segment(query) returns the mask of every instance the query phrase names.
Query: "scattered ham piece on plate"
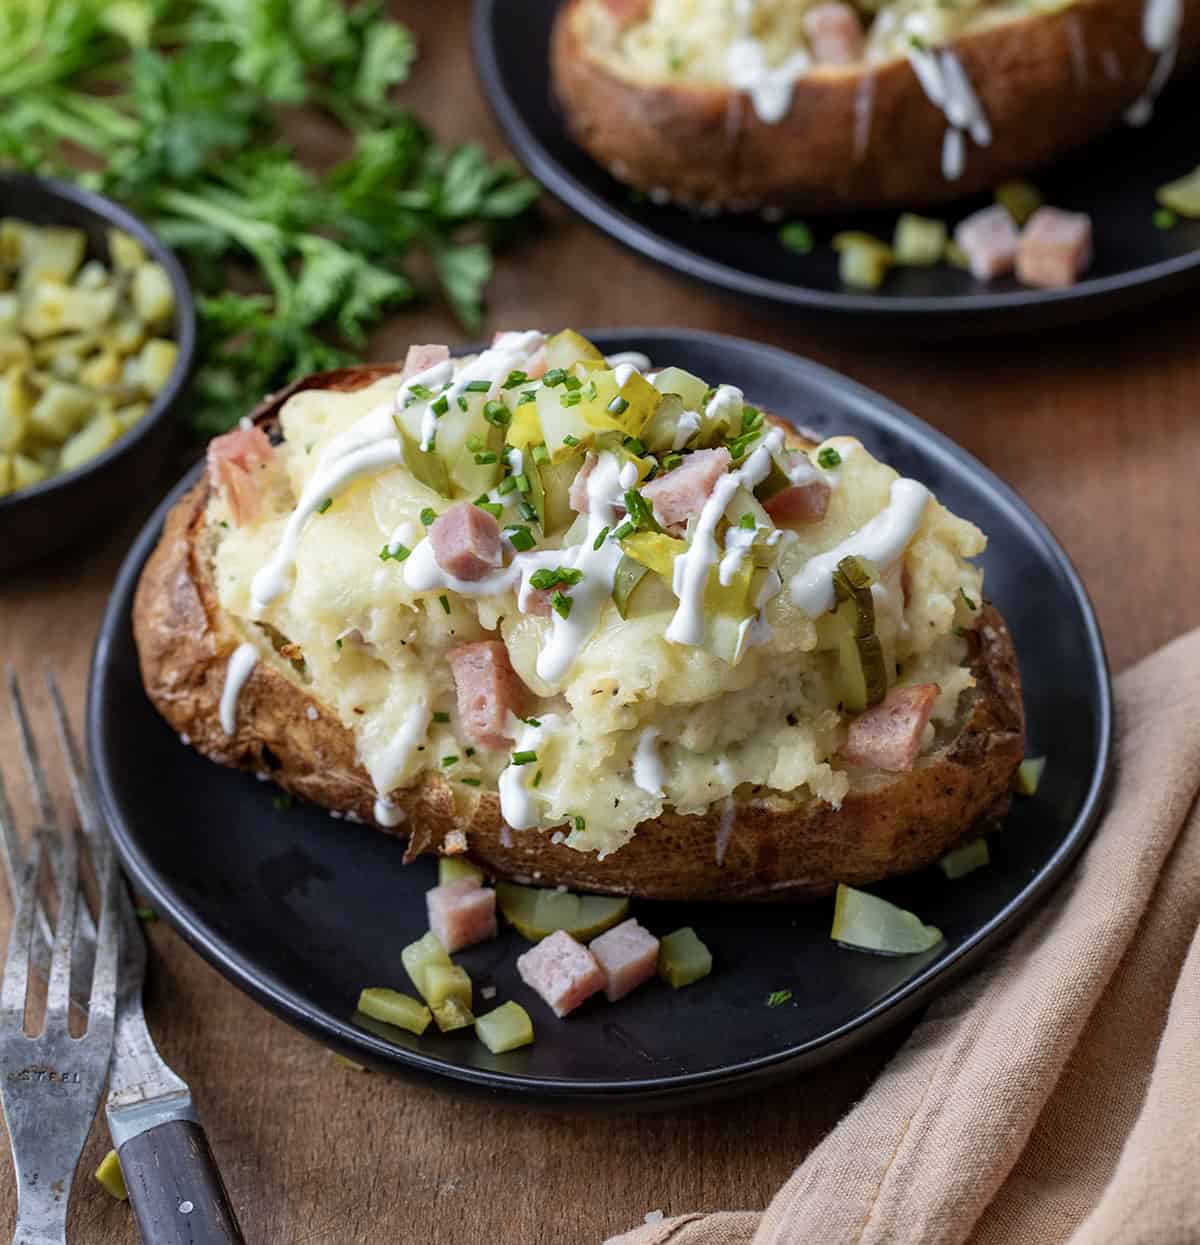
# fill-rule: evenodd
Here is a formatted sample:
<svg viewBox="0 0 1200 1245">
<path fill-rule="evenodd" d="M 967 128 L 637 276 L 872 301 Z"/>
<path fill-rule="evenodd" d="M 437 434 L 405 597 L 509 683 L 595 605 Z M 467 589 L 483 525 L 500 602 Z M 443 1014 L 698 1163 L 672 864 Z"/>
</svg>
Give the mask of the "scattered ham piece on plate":
<svg viewBox="0 0 1200 1245">
<path fill-rule="evenodd" d="M 595 938 L 589 945 L 589 949 L 598 962 L 606 977 L 605 993 L 609 1001 L 617 1001 L 656 974 L 660 940 L 647 931 L 635 918 L 630 918 Z"/>
<path fill-rule="evenodd" d="M 972 275 L 981 281 L 988 281 L 1012 272 L 1020 239 L 1013 218 L 1006 208 L 998 204 L 978 211 L 964 220 L 955 228 L 954 239 L 967 258 Z"/>
<path fill-rule="evenodd" d="M 831 490 L 830 486 L 823 480 L 818 479 L 784 488 L 763 503 L 764 509 L 777 524 L 817 521 L 824 518 L 827 511 Z"/>
<path fill-rule="evenodd" d="M 212 440 L 207 447 L 207 464 L 210 477 L 230 508 L 235 524 L 240 525 L 254 518 L 260 508 L 261 494 L 255 472 L 270 463 L 274 455 L 274 450 L 267 436 L 258 426 L 240 426 Z"/>
<path fill-rule="evenodd" d="M 408 380 L 449 359 L 451 354 L 447 345 L 429 344 L 427 345 L 413 345 L 409 347 L 402 374 L 402 380 Z"/>
<path fill-rule="evenodd" d="M 1092 222 L 1086 214 L 1067 212 L 1051 207 L 1041 207 L 1029 219 L 1021 236 L 1016 258 L 1017 277 L 1025 284 L 1041 288 L 1061 288 L 1074 284 L 1092 262 Z"/>
<path fill-rule="evenodd" d="M 881 703 L 865 711 L 850 723 L 846 742 L 840 754 L 843 763 L 891 772 L 911 771 L 921 748 L 923 735 L 939 692 L 938 684 L 921 684 L 893 690 Z"/>
<path fill-rule="evenodd" d="M 517 968 L 522 980 L 542 998 L 560 1018 L 577 1008 L 588 998 L 606 987 L 605 973 L 590 950 L 579 943 L 565 930 L 557 930 L 517 959 Z"/>
<path fill-rule="evenodd" d="M 818 63 L 840 65 L 854 63 L 864 58 L 865 40 L 862 24 L 855 10 L 847 4 L 833 0 L 833 2 L 819 4 L 804 13 L 803 25 L 814 58 Z"/>
<path fill-rule="evenodd" d="M 468 877 L 454 880 L 431 889 L 425 894 L 430 928 L 449 954 L 497 935 L 496 906 L 496 893 L 494 889 L 482 887 L 477 879 Z"/>
<path fill-rule="evenodd" d="M 463 501 L 453 506 L 438 517 L 429 531 L 434 557 L 439 567 L 448 574 L 460 580 L 477 581 L 501 565 L 501 540 L 499 523 L 491 514 L 470 502 Z"/>
<path fill-rule="evenodd" d="M 652 505 L 655 518 L 665 528 L 677 534 L 683 531 L 689 519 L 700 512 L 719 478 L 729 470 L 732 460 L 729 451 L 724 446 L 713 449 L 699 450 L 687 456 L 681 464 L 665 475 L 656 478 L 642 488 L 643 497 Z"/>
<path fill-rule="evenodd" d="M 487 749 L 500 750 L 513 743 L 507 725 L 510 714 L 520 715 L 523 687 L 512 665 L 505 645 L 498 641 L 480 641 L 459 646 L 448 653 L 447 657 L 455 684 L 460 725 L 463 735 L 474 744 Z"/>
</svg>

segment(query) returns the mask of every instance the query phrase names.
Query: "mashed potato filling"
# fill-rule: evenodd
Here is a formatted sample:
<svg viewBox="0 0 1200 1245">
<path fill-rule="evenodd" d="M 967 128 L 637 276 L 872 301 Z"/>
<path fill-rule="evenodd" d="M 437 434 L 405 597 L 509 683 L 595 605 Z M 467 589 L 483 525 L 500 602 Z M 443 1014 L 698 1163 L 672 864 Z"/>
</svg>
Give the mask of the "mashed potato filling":
<svg viewBox="0 0 1200 1245">
<path fill-rule="evenodd" d="M 699 813 L 736 792 L 807 793 L 837 806 L 849 785 L 835 758 L 846 727 L 829 616 L 811 618 L 786 588 L 813 558 L 852 538 L 888 508 L 898 474 L 849 437 L 834 438 L 812 454 L 817 461 L 837 461 L 823 518 L 780 526 L 770 545 L 772 588 L 741 630 L 735 654 L 666 638 L 681 601 L 667 578 L 649 574 L 623 616 L 608 595 L 564 675 L 551 683 L 538 674 L 538 659 L 558 622 L 519 606 L 520 584 L 511 575 L 493 591 L 415 590 L 391 549 L 421 547 L 433 513 L 444 513 L 450 501 L 401 464 L 355 479 L 309 517 L 300 531 L 284 590 L 267 602 L 254 598 L 253 580 L 279 550 L 286 524 L 334 439 L 396 400 L 403 384 L 397 375 L 350 393 L 310 390 L 292 396 L 281 412 L 282 433 L 261 511 L 253 521 L 236 526 L 220 494 L 210 502 L 216 545 L 216 581 L 221 603 L 266 660 L 308 688 L 354 735 L 362 763 L 382 797 L 433 772 L 445 778 L 463 807 L 506 784 L 535 818 L 527 833 L 560 833 L 572 847 L 608 854 L 630 839 L 639 823 L 663 812 Z M 890 684 L 937 683 L 932 729 L 951 727 L 971 682 L 963 637 L 982 601 L 981 571 L 969 561 L 985 548 L 982 533 L 929 498 L 900 554 L 871 588 Z M 462 732 L 448 652 L 462 644 L 499 637 L 529 694 L 527 723 L 513 722 L 513 751 L 522 751 L 521 736 L 536 732 L 536 761 L 514 768 L 511 752 L 473 746 Z M 547 566 L 579 555 L 582 519 L 519 555 L 506 549 L 505 562 L 532 558 Z M 528 445 L 507 467 L 531 467 Z M 511 506 L 512 494 L 494 489 L 496 508 Z M 679 541 L 697 539 L 694 520 Z"/>
</svg>

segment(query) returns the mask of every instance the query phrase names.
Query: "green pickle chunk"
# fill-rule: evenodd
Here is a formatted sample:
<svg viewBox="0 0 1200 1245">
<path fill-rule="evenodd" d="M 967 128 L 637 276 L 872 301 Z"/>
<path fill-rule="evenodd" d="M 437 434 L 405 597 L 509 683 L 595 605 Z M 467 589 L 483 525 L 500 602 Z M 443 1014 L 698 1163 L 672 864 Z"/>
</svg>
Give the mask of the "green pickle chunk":
<svg viewBox="0 0 1200 1245">
<path fill-rule="evenodd" d="M 840 561 L 833 575 L 833 583 L 838 604 L 835 612 L 839 622 L 838 641 L 845 707 L 852 712 L 860 712 L 885 699 L 888 684 L 886 663 L 881 642 L 876 631 L 874 603 L 871 588 L 877 577 L 869 562 L 855 557 L 846 557 Z"/>
<path fill-rule="evenodd" d="M 423 996 L 431 1008 L 436 1008 L 450 999 L 456 1000 L 465 1008 L 470 1008 L 472 1001 L 472 982 L 465 969 L 456 965 L 431 964 L 425 970 Z"/>
<path fill-rule="evenodd" d="M 466 857 L 443 857 L 438 858 L 438 881 L 439 885 L 465 878 L 473 878 L 482 884 L 484 880 L 484 871 Z"/>
<path fill-rule="evenodd" d="M 690 985 L 710 974 L 712 967 L 712 954 L 691 927 L 684 927 L 661 938 L 658 961 L 658 974 L 668 984 L 676 989 Z"/>
<path fill-rule="evenodd" d="M 358 1010 L 368 1017 L 405 1030 L 417 1035 L 422 1034 L 432 1020 L 430 1009 L 416 999 L 389 988 L 376 987 L 364 989 L 359 996 Z"/>
<path fill-rule="evenodd" d="M 475 1032 L 480 1041 L 494 1054 L 503 1053 L 533 1043 L 534 1037 L 532 1022 L 527 1012 L 517 1003 L 510 1001 L 475 1020 Z"/>
<path fill-rule="evenodd" d="M 450 957 L 436 936 L 432 931 L 428 931 L 422 938 L 404 948 L 401 954 L 402 962 L 410 978 L 420 994 L 425 998 L 426 990 L 426 973 L 429 967 L 434 966 L 452 967 Z"/>
<path fill-rule="evenodd" d="M 577 894 L 500 882 L 496 887 L 498 904 L 503 915 L 526 939 L 536 942 L 559 930 L 564 930 L 580 941 L 586 941 L 619 923 L 628 914 L 629 902 L 626 898 Z"/>
<path fill-rule="evenodd" d="M 981 837 L 950 852 L 939 861 L 939 868 L 948 879 L 953 880 L 964 876 L 988 864 L 990 859 L 986 841 Z"/>
<path fill-rule="evenodd" d="M 1017 771 L 1015 785 L 1017 793 L 1030 798 L 1036 794 L 1046 765 L 1046 757 L 1023 759 Z"/>
<path fill-rule="evenodd" d="M 845 946 L 890 955 L 908 955 L 927 951 L 942 941 L 943 935 L 937 928 L 925 924 L 914 914 L 869 893 L 838 884 L 831 938 Z"/>
<path fill-rule="evenodd" d="M 461 1030 L 470 1027 L 475 1023 L 475 1018 L 469 1008 L 456 998 L 451 997 L 431 1008 L 434 1019 L 440 1032 L 445 1033 Z"/>
</svg>

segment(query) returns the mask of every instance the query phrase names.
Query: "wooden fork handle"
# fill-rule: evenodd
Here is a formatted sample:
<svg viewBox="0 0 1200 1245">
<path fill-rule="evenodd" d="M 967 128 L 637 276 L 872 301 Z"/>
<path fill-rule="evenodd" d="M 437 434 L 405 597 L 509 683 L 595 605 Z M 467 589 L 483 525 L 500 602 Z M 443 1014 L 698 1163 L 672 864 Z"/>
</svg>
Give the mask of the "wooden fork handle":
<svg viewBox="0 0 1200 1245">
<path fill-rule="evenodd" d="M 243 1236 L 203 1128 L 193 1120 L 172 1120 L 151 1128 L 124 1142 L 118 1155 L 141 1238 L 146 1245 L 245 1245 Z"/>
</svg>

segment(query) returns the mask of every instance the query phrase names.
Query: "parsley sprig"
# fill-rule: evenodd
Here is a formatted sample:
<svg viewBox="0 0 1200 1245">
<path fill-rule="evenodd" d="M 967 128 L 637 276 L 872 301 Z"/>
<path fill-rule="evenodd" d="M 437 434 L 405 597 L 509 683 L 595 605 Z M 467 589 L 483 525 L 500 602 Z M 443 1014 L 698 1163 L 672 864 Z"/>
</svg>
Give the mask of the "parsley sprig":
<svg viewBox="0 0 1200 1245">
<path fill-rule="evenodd" d="M 427 256 L 456 315 L 470 331 L 480 324 L 484 288 L 492 272 L 492 246 L 509 237 L 537 198 L 538 188 L 507 161 L 492 162 L 478 145 L 441 146 L 419 118 L 390 102 L 391 89 L 407 80 L 418 51 L 408 27 L 385 17 L 380 0 L 257 0 L 9 0 L 0 7 L 0 163 L 67 176 L 110 194 L 143 215 L 186 260 L 197 288 L 202 351 L 193 410 L 194 430 L 208 436 L 233 425 L 251 399 L 297 376 L 346 362 L 385 312 L 420 296 L 406 265 L 418 251 Z M 281 136 L 280 107 L 317 106 L 341 127 L 352 149 L 346 159 L 323 173 L 305 166 Z"/>
</svg>

